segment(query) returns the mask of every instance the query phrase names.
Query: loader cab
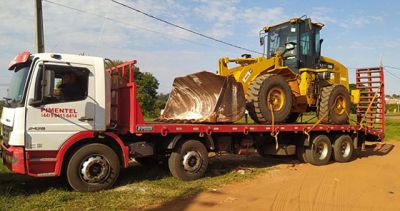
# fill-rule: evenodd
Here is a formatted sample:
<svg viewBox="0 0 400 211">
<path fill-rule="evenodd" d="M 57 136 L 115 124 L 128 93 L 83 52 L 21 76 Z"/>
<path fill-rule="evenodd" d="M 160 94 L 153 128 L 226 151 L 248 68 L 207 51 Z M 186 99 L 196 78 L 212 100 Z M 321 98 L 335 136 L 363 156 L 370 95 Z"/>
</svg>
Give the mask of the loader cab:
<svg viewBox="0 0 400 211">
<path fill-rule="evenodd" d="M 320 31 L 324 24 L 316 23 L 312 23 L 310 18 L 302 19 L 296 18 L 281 24 L 264 28 L 266 41 L 267 49 L 266 56 L 269 58 L 274 57 L 278 51 L 283 52 L 284 64 L 296 72 L 298 72 L 300 68 L 317 68 L 320 60 L 322 40 L 320 38 Z M 285 45 L 290 42 L 295 44 L 295 48 L 291 50 L 285 50 Z"/>
</svg>

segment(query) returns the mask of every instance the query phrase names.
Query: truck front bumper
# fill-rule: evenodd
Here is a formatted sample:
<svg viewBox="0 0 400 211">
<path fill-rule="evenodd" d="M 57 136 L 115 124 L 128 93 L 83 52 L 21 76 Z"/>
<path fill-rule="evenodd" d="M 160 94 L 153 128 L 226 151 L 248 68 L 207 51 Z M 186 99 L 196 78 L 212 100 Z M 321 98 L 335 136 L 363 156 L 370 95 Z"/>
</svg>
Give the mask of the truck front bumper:
<svg viewBox="0 0 400 211">
<path fill-rule="evenodd" d="M 11 171 L 15 173 L 24 174 L 26 173 L 25 168 L 25 164 L 24 147 L 19 147 L 13 146 L 7 147 L 3 144 L 1 144 L 1 157 L 4 165 Z"/>
</svg>

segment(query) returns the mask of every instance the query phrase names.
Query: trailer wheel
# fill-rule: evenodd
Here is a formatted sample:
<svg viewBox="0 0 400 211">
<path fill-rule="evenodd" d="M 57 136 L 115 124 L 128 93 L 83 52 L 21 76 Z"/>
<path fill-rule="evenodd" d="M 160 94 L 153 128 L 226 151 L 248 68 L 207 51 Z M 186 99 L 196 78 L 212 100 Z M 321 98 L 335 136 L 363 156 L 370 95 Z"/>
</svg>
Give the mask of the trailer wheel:
<svg viewBox="0 0 400 211">
<path fill-rule="evenodd" d="M 67 165 L 66 174 L 67 180 L 71 187 L 75 190 L 81 192 L 92 192 L 101 190 L 109 188 L 114 184 L 117 179 L 119 175 L 120 170 L 120 166 L 119 159 L 116 153 L 109 147 L 103 144 L 94 143 L 86 145 L 77 150 L 72 156 Z"/>
<path fill-rule="evenodd" d="M 330 139 L 325 135 L 318 135 L 313 139 L 311 147 L 307 148 L 306 149 L 306 159 L 310 164 L 317 165 L 323 165 L 328 164 L 329 161 L 331 157 L 332 151 L 332 147 Z"/>
<path fill-rule="evenodd" d="M 172 152 L 168 161 L 169 169 L 173 176 L 184 181 L 196 180 L 202 177 L 205 173 L 207 169 L 208 163 L 208 153 L 206 147 L 200 141 L 194 140 L 188 140 L 179 145 L 177 149 L 173 152 Z"/>
<path fill-rule="evenodd" d="M 350 136 L 346 135 L 341 135 L 340 137 L 336 139 L 333 145 L 334 157 L 335 161 L 340 162 L 347 162 L 351 159 L 353 155 L 354 149 L 353 141 Z"/>
</svg>

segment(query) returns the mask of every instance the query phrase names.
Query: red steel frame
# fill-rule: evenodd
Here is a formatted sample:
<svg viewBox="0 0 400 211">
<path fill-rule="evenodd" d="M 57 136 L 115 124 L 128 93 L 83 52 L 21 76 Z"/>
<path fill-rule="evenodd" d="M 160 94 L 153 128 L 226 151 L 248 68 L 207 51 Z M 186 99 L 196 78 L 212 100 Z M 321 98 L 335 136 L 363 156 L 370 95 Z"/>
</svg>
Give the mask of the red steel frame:
<svg viewBox="0 0 400 211">
<path fill-rule="evenodd" d="M 384 72 L 383 67 L 377 67 L 373 68 L 366 68 L 356 69 L 356 88 L 360 90 L 361 95 L 360 98 L 360 102 L 357 106 L 356 110 L 357 116 L 357 121 L 361 128 L 365 128 L 376 131 L 383 134 L 384 133 L 385 113 L 385 104 L 384 81 Z"/>
<path fill-rule="evenodd" d="M 354 125 L 339 125 L 321 124 L 317 125 L 296 123 L 298 124 L 269 125 L 247 124 L 188 124 L 166 123 L 159 123 L 145 122 L 139 105 L 136 96 L 136 85 L 134 81 L 133 70 L 136 61 L 131 61 L 110 69 L 113 77 L 118 76 L 122 77 L 122 82 L 114 83 L 114 80 L 121 81 L 121 78 L 117 79 L 113 79 L 113 90 L 118 90 L 119 93 L 113 97 L 118 99 L 118 102 L 125 101 L 122 103 L 117 103 L 118 117 L 118 132 L 123 134 L 128 132 L 132 134 L 160 134 L 163 136 L 173 133 L 196 133 L 209 135 L 213 133 L 241 133 L 246 134 L 250 132 L 270 132 L 274 133 L 283 132 L 308 133 L 312 131 L 324 131 L 328 132 L 333 131 L 340 131 L 347 132 L 362 131 L 366 134 L 369 134 L 378 137 L 378 139 L 383 140 L 384 136 L 383 132 L 384 130 L 383 126 L 384 122 L 383 115 L 382 116 L 381 128 L 373 127 L 364 127 L 358 124 Z M 381 68 L 377 70 L 373 68 L 366 68 L 369 70 L 379 72 L 381 81 L 380 90 L 383 94 L 383 69 Z M 128 100 L 130 106 L 124 105 Z M 362 72 L 367 69 L 359 69 L 358 71 Z M 384 110 L 381 110 L 381 114 L 384 114 Z M 381 101 L 383 106 L 385 101 Z M 124 80 L 128 78 L 128 82 Z M 371 97 L 366 100 L 371 100 Z M 127 89 L 130 91 L 123 91 Z M 383 95 L 379 97 L 385 97 Z"/>
</svg>

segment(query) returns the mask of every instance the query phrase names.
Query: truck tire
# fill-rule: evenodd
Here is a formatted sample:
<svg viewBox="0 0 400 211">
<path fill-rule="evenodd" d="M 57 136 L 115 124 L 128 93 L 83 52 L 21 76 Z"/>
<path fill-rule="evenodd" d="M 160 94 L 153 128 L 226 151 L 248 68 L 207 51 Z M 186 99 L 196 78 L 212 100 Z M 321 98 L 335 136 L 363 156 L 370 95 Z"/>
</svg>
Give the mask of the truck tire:
<svg viewBox="0 0 400 211">
<path fill-rule="evenodd" d="M 318 107 L 318 115 L 319 119 L 322 119 L 320 123 L 344 124 L 349 124 L 350 104 L 350 98 L 348 90 L 342 85 L 338 85 L 334 85 L 322 88 L 320 95 L 320 99 Z"/>
<path fill-rule="evenodd" d="M 333 145 L 334 159 L 338 162 L 349 162 L 353 155 L 354 149 L 353 141 L 349 135 L 340 135 L 335 141 Z"/>
<path fill-rule="evenodd" d="M 188 140 L 179 145 L 177 149 L 173 152 L 172 152 L 168 161 L 168 165 L 171 173 L 174 177 L 184 181 L 189 181 L 198 179 L 202 177 L 205 173 L 207 169 L 208 163 L 208 152 L 205 146 L 200 141 L 194 140 Z"/>
<path fill-rule="evenodd" d="M 251 82 L 247 95 L 248 95 L 249 103 L 252 103 L 256 116 L 257 121 L 260 123 L 265 123 L 269 124 L 272 123 L 272 117 L 270 108 L 269 104 L 271 103 L 273 105 L 274 113 L 274 123 L 280 123 L 284 122 L 289 116 L 292 106 L 292 92 L 289 86 L 284 77 L 277 75 L 266 74 L 264 75 L 258 76 L 255 80 Z"/>
<path fill-rule="evenodd" d="M 325 135 L 317 135 L 312 141 L 311 147 L 307 148 L 306 147 L 305 153 L 306 151 L 306 160 L 311 164 L 319 166 L 322 165 L 328 164 L 330 160 L 332 152 L 332 147 L 330 139 Z"/>
<path fill-rule="evenodd" d="M 66 170 L 66 174 L 67 180 L 70 186 L 75 190 L 81 192 L 92 192 L 101 190 L 109 188 L 115 183 L 119 175 L 120 171 L 120 164 L 119 159 L 116 153 L 109 147 L 103 144 L 94 143 L 86 145 L 80 148 L 73 154 L 68 163 Z"/>
</svg>

